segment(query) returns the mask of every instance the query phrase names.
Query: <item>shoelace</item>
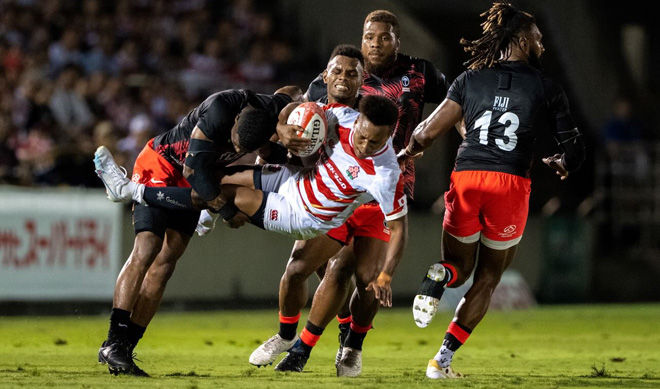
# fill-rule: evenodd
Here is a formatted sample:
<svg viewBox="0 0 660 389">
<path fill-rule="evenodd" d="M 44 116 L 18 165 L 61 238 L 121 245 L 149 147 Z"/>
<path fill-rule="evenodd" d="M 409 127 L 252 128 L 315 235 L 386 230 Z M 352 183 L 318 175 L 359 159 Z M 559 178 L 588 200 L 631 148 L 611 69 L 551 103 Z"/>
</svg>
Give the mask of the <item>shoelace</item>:
<svg viewBox="0 0 660 389">
<path fill-rule="evenodd" d="M 131 358 L 132 360 L 142 362 L 138 357 L 137 359 L 137 353 L 133 352 L 131 356 Z"/>
<path fill-rule="evenodd" d="M 126 178 L 127 176 L 127 171 L 123 166 L 113 165 L 111 168 L 113 174 L 120 176 L 123 178 Z"/>
<path fill-rule="evenodd" d="M 272 338 L 270 339 L 264 343 L 264 348 L 267 352 L 271 352 L 275 350 L 275 344 L 277 343 L 278 339 L 279 338 Z"/>
<path fill-rule="evenodd" d="M 357 365 L 358 355 L 358 353 L 353 351 L 354 350 L 349 350 L 341 361 L 343 365 L 348 365 L 352 367 L 354 366 L 352 365 Z"/>
</svg>

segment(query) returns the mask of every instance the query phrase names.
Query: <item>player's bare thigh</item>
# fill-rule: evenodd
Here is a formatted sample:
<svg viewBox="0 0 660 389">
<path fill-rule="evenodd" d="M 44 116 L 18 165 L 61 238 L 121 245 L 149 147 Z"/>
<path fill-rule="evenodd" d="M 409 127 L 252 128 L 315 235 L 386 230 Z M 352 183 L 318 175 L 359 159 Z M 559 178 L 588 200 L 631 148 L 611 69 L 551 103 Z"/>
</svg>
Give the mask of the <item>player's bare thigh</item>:
<svg viewBox="0 0 660 389">
<path fill-rule="evenodd" d="M 324 264 L 341 249 L 341 244 L 325 235 L 321 235 L 309 240 L 297 240 L 294 245 L 286 270 L 287 273 L 301 273 L 308 276 Z"/>
</svg>

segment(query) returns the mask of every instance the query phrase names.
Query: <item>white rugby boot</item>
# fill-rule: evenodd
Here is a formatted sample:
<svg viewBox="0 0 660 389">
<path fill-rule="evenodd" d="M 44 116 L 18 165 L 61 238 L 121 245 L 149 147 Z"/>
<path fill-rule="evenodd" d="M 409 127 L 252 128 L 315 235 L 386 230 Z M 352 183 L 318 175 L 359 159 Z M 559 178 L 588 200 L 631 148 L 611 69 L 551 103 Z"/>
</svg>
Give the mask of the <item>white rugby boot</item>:
<svg viewBox="0 0 660 389">
<path fill-rule="evenodd" d="M 431 359 L 428 363 L 426 371 L 426 377 L 433 379 L 450 379 L 463 378 L 462 374 L 455 372 L 449 365 L 445 368 L 440 367 L 438 363 L 435 359 Z"/>
<path fill-rule="evenodd" d="M 114 202 L 130 202 L 134 200 L 142 204 L 142 196 L 144 189 L 144 185 L 135 183 L 129 180 L 125 169 L 117 165 L 110 151 L 104 146 L 99 146 L 95 152 L 94 156 L 95 172 L 103 182 L 105 186 L 108 199 Z"/>
<path fill-rule="evenodd" d="M 249 358 L 249 363 L 256 366 L 263 366 L 272 364 L 279 354 L 289 350 L 299 341 L 299 336 L 297 335 L 291 340 L 283 339 L 278 333 L 266 341 L 256 349 L 252 353 Z"/>
<path fill-rule="evenodd" d="M 445 288 L 444 284 L 446 275 L 446 268 L 440 263 L 434 263 L 429 269 L 422 283 L 419 288 L 418 293 L 415 297 L 413 303 L 413 315 L 416 325 L 421 328 L 425 328 L 429 325 L 437 311 L 438 305 Z"/>
<path fill-rule="evenodd" d="M 337 377 L 356 377 L 360 375 L 362 368 L 361 354 L 361 350 L 357 350 L 350 347 L 344 346 L 342 350 L 342 355 L 339 361 L 336 366 L 337 372 Z"/>
</svg>

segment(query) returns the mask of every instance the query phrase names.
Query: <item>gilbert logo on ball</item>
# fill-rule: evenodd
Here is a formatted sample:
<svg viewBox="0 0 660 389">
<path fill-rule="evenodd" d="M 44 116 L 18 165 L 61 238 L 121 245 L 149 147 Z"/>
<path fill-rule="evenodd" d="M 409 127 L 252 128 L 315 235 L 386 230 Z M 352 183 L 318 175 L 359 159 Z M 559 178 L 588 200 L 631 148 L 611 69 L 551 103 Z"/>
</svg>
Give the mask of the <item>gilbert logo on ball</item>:
<svg viewBox="0 0 660 389">
<path fill-rule="evenodd" d="M 321 107 L 317 103 L 311 102 L 307 102 L 301 104 L 292 111 L 287 120 L 287 124 L 293 124 L 302 127 L 303 131 L 299 133 L 300 137 L 310 139 L 310 144 L 304 152 L 293 153 L 298 156 L 305 157 L 314 154 L 321 146 L 325 139 L 327 131 L 327 121 L 325 113 Z"/>
</svg>

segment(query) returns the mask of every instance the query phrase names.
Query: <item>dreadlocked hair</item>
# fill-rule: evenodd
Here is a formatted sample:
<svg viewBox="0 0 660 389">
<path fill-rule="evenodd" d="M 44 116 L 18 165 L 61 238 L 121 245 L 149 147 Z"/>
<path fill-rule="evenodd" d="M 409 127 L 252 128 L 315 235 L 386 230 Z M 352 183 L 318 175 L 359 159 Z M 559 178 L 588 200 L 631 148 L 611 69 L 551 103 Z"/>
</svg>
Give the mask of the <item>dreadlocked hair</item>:
<svg viewBox="0 0 660 389">
<path fill-rule="evenodd" d="M 464 47 L 464 51 L 469 52 L 472 57 L 465 64 L 470 69 L 480 69 L 484 67 L 491 67 L 497 62 L 501 51 L 505 51 L 505 57 L 508 56 L 509 43 L 516 38 L 519 33 L 526 30 L 532 25 L 536 23 L 535 18 L 530 14 L 526 12 L 517 10 L 513 5 L 507 1 L 494 2 L 490 9 L 479 16 L 483 17 L 486 16 L 486 20 L 481 24 L 483 31 L 482 36 L 476 40 L 468 40 L 462 37 L 460 42 Z"/>
</svg>

